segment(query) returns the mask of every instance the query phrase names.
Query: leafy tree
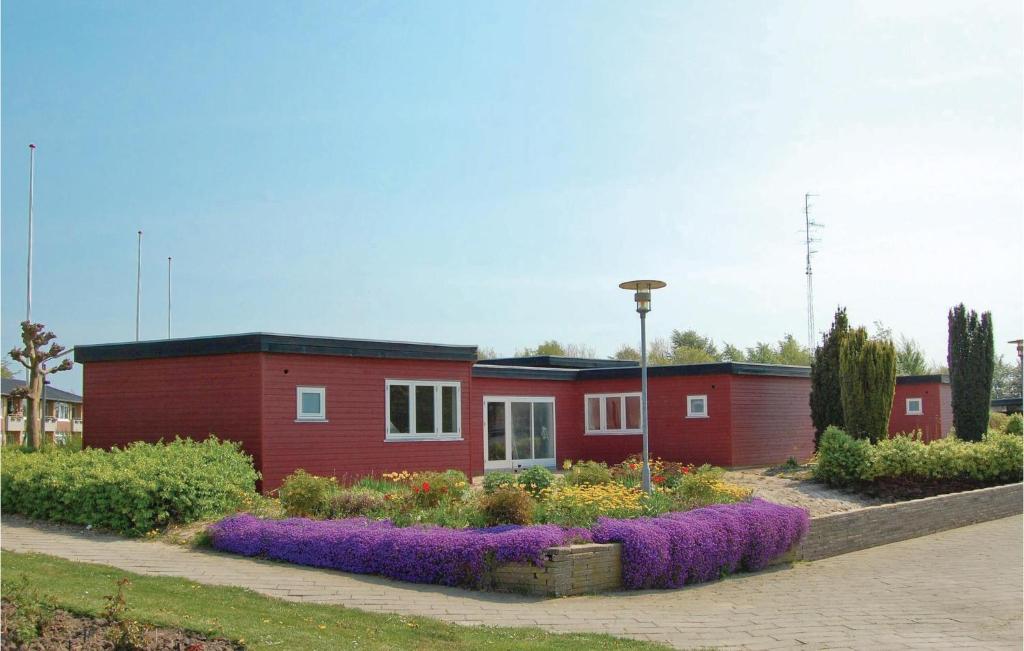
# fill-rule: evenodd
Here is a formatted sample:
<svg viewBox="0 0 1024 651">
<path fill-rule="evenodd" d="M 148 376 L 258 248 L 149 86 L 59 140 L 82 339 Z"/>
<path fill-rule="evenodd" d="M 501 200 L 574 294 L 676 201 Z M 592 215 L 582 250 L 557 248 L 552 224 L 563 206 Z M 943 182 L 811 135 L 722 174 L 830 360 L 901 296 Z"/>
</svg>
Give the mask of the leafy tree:
<svg viewBox="0 0 1024 651">
<path fill-rule="evenodd" d="M 928 373 L 929 367 L 925 358 L 924 352 L 915 340 L 901 335 L 896 346 L 896 353 L 897 375 L 924 375 Z"/>
<path fill-rule="evenodd" d="M 980 440 L 987 428 L 991 400 L 994 370 L 994 347 L 991 314 L 985 311 L 980 317 L 974 310 L 968 311 L 962 303 L 950 310 L 948 317 L 949 332 L 948 347 L 948 360 L 952 398 L 953 420 L 957 436 L 966 440 Z"/>
<path fill-rule="evenodd" d="M 649 365 L 654 366 L 668 365 L 673 363 L 672 353 L 668 343 L 664 338 L 655 338 L 648 344 L 648 361 Z"/>
<path fill-rule="evenodd" d="M 593 347 L 585 344 L 567 344 L 564 348 L 565 352 L 564 354 L 568 357 L 593 359 L 596 358 L 596 352 Z"/>
<path fill-rule="evenodd" d="M 30 372 L 27 385 L 14 390 L 11 396 L 25 398 L 28 404 L 26 430 L 27 445 L 33 449 L 38 449 L 42 446 L 43 428 L 43 416 L 42 409 L 44 385 L 46 376 L 53 373 L 69 370 L 74 366 L 70 359 L 65 359 L 52 368 L 48 368 L 47 364 L 63 355 L 67 349 L 55 342 L 56 336 L 53 332 L 47 331 L 42 323 L 21 322 L 23 348 L 13 348 L 9 354 L 12 359 L 22 364 Z"/>
<path fill-rule="evenodd" d="M 707 349 L 687 346 L 673 348 L 671 363 L 678 364 L 705 363 L 718 361 L 718 358 L 708 353 Z"/>
<path fill-rule="evenodd" d="M 843 340 L 848 336 L 850 328 L 845 308 L 839 308 L 836 312 L 830 331 L 824 335 L 822 345 L 816 349 L 811 366 L 811 390 L 810 399 L 811 415 L 815 430 L 815 446 L 816 450 L 822 433 L 830 426 L 842 427 L 844 423 L 840 378 L 840 352 Z"/>
<path fill-rule="evenodd" d="M 993 380 L 993 387 L 992 398 L 999 398 L 1018 397 L 1022 395 L 1022 366 L 1019 357 L 1016 365 L 1005 362 L 1001 354 L 995 361 Z"/>
<path fill-rule="evenodd" d="M 14 378 L 14 373 L 10 367 L 9 361 L 3 360 L 0 364 L 0 377 L 7 379 Z"/>
<path fill-rule="evenodd" d="M 717 347 L 714 342 L 710 338 L 703 336 L 692 330 L 683 331 L 677 330 L 673 330 L 671 337 L 671 341 L 673 350 L 684 349 L 689 352 L 680 353 L 680 357 L 685 357 L 700 358 L 699 361 L 714 361 L 719 359 L 719 355 Z"/>
<path fill-rule="evenodd" d="M 497 353 L 496 353 L 494 348 L 490 347 L 478 347 L 477 352 L 477 359 L 480 360 L 494 359 L 498 357 Z"/>
<path fill-rule="evenodd" d="M 615 352 L 611 359 L 618 360 L 624 360 L 641 361 L 641 353 L 634 347 L 624 344 Z"/>
<path fill-rule="evenodd" d="M 561 343 L 553 339 L 542 342 L 535 348 L 526 347 L 522 349 L 516 349 L 515 354 L 516 357 L 547 356 L 545 355 L 556 356 L 565 356 L 565 350 Z"/>
<path fill-rule="evenodd" d="M 720 356 L 720 361 L 726 361 L 741 362 L 746 361 L 746 356 L 743 350 L 729 343 L 725 343 Z"/>
<path fill-rule="evenodd" d="M 779 342 L 777 351 L 778 355 L 778 363 L 788 365 L 809 366 L 812 360 L 812 356 L 809 350 L 798 342 L 793 335 L 787 333 Z"/>
<path fill-rule="evenodd" d="M 807 366 L 811 364 L 811 353 L 797 341 L 793 335 L 787 333 L 776 345 L 759 341 L 754 347 L 747 348 L 745 357 L 747 362 L 770 364 L 782 364 Z"/>
<path fill-rule="evenodd" d="M 847 433 L 857 438 L 868 438 L 873 442 L 886 437 L 888 433 L 888 426 L 894 396 L 896 372 L 895 351 L 892 341 L 885 339 L 869 339 L 867 332 L 863 327 L 850 332 L 840 345 L 840 384 L 845 426 Z"/>
</svg>

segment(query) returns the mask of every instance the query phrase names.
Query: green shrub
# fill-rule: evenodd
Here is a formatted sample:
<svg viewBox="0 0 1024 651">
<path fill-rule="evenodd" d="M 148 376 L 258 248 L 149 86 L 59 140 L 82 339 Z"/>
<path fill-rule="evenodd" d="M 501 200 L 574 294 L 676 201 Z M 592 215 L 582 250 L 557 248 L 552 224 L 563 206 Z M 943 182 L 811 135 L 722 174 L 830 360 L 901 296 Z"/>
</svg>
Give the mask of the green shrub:
<svg viewBox="0 0 1024 651">
<path fill-rule="evenodd" d="M 531 523 L 535 504 L 531 496 L 519 487 L 498 487 L 493 493 L 482 496 L 480 500 L 480 507 L 488 526 L 507 524 L 525 525 Z"/>
<path fill-rule="evenodd" d="M 27 453 L 11 450 L 4 450 L 0 483 L 3 510 L 34 518 L 99 527 L 130 535 L 139 535 L 172 523 L 185 523 L 219 516 L 237 510 L 253 495 L 258 474 L 253 468 L 251 457 L 241 451 L 240 445 L 211 437 L 201 442 L 185 439 L 153 444 L 139 442 L 111 450 L 87 449 L 77 452 L 52 447 L 41 453 Z"/>
<path fill-rule="evenodd" d="M 384 512 L 388 506 L 388 500 L 383 493 L 377 491 L 365 489 L 346 489 L 338 492 L 330 498 L 330 518 L 348 518 L 361 516 L 368 517 L 376 517 Z"/>
<path fill-rule="evenodd" d="M 541 466 L 533 466 L 518 474 L 518 484 L 535 499 L 541 499 L 544 491 L 549 488 L 556 478 L 553 473 L 547 469 Z"/>
<path fill-rule="evenodd" d="M 1020 436 L 1024 433 L 1024 421 L 1021 414 L 1014 414 L 1009 417 L 1006 425 L 1003 431 L 1008 434 L 1012 434 Z"/>
<path fill-rule="evenodd" d="M 973 442 L 948 437 L 928 443 L 922 441 L 919 433 L 896 436 L 871 446 L 864 441 L 855 440 L 836 428 L 823 435 L 814 477 L 831 485 L 845 486 L 875 479 L 906 478 L 921 481 L 970 481 L 984 483 L 1002 483 L 1020 481 L 1024 468 L 1024 440 L 1016 435 L 990 431 L 981 441 Z"/>
<path fill-rule="evenodd" d="M 594 461 L 580 461 L 573 465 L 569 471 L 565 473 L 564 478 L 565 483 L 571 485 L 578 485 L 587 484 L 594 485 L 610 483 L 613 481 L 612 475 L 606 464 Z"/>
<path fill-rule="evenodd" d="M 869 339 L 865 328 L 859 328 L 852 331 L 843 339 L 840 349 L 840 381 L 845 430 L 855 438 L 868 438 L 873 442 L 887 437 L 895 387 L 896 365 L 895 349 L 891 341 Z"/>
<path fill-rule="evenodd" d="M 850 329 L 845 308 L 838 308 L 830 330 L 823 338 L 822 345 L 816 348 L 811 366 L 811 388 L 810 399 L 811 415 L 815 430 L 815 450 L 818 446 L 821 434 L 829 426 L 840 426 L 844 423 L 840 376 L 840 351 L 842 342 L 849 333 Z"/>
<path fill-rule="evenodd" d="M 980 317 L 974 310 L 968 311 L 962 302 L 950 310 L 948 316 L 948 359 L 954 427 L 961 438 L 967 440 L 980 441 L 987 429 L 991 402 L 995 360 L 993 337 L 993 324 L 990 312 L 983 312 Z"/>
<path fill-rule="evenodd" d="M 683 475 L 679 483 L 672 491 L 678 509 L 686 510 L 714 504 L 739 502 L 749 499 L 751 495 L 751 490 L 724 481 L 724 469 L 705 464 Z"/>
<path fill-rule="evenodd" d="M 307 517 L 322 518 L 329 517 L 331 513 L 331 500 L 338 491 L 338 486 L 335 478 L 322 477 L 311 474 L 302 469 L 298 469 L 284 479 L 278 491 L 280 501 L 286 515 L 293 517 Z"/>
<path fill-rule="evenodd" d="M 1006 414 L 1001 412 L 992 411 L 989 415 L 988 430 L 993 431 L 1001 432 L 1005 431 L 1007 425 L 1010 417 Z"/>
<path fill-rule="evenodd" d="M 831 486 L 846 486 L 871 479 L 872 447 L 868 441 L 855 439 L 839 428 L 833 426 L 827 428 L 820 438 L 817 461 L 814 471 L 815 478 Z"/>
<path fill-rule="evenodd" d="M 485 473 L 483 483 L 484 493 L 489 494 L 493 493 L 498 489 L 504 487 L 513 487 L 517 485 L 518 481 L 516 475 L 510 472 L 498 471 Z"/>
</svg>

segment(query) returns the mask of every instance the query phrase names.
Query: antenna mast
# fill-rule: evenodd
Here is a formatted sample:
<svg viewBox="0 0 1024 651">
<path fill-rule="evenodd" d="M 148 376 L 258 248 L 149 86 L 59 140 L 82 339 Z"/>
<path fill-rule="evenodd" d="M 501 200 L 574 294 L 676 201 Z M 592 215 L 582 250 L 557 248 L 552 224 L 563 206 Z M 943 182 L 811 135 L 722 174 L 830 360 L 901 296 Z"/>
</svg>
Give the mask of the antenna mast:
<svg viewBox="0 0 1024 651">
<path fill-rule="evenodd" d="M 810 219 L 810 198 L 817 195 L 805 192 L 805 205 L 804 209 L 805 217 L 806 275 L 807 284 L 806 288 L 807 312 L 807 331 L 808 349 L 813 353 L 817 346 L 814 322 L 813 283 L 812 256 L 816 251 L 811 248 L 812 244 L 820 240 L 814 236 L 814 229 L 823 226 Z"/>
</svg>

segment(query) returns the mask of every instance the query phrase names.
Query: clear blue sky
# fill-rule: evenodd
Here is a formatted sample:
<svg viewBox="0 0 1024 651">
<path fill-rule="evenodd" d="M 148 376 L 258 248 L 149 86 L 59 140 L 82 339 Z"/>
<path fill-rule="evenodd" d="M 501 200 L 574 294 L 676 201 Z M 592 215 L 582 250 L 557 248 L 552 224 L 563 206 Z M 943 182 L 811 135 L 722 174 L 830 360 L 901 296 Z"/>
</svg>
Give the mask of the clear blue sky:
<svg viewBox="0 0 1024 651">
<path fill-rule="evenodd" d="M 622 280 L 653 275 L 670 283 L 656 297 L 649 324 L 653 337 L 688 327 L 741 346 L 805 332 L 802 194 L 818 192 L 814 216 L 824 224 L 815 275 L 817 329 L 826 329 L 835 305 L 846 304 L 854 324 L 878 321 L 921 342 L 933 362 L 945 361 L 946 312 L 956 301 L 994 312 L 998 352 L 1014 355 L 1005 341 L 1022 335 L 1022 16 L 1019 2 L 708 2 L 519 2 L 5 2 L 2 18 L 2 331 L 4 351 L 15 345 L 24 309 L 28 142 L 37 143 L 34 317 L 52 327 L 67 345 L 134 339 L 136 230 L 144 230 L 142 338 L 165 337 L 166 257 L 174 256 L 175 337 L 254 331 L 478 344 L 506 354 L 548 338 L 593 345 L 601 356 L 639 338 L 630 296 L 615 286 Z M 73 391 L 80 387 L 80 367 L 54 382 Z"/>
</svg>

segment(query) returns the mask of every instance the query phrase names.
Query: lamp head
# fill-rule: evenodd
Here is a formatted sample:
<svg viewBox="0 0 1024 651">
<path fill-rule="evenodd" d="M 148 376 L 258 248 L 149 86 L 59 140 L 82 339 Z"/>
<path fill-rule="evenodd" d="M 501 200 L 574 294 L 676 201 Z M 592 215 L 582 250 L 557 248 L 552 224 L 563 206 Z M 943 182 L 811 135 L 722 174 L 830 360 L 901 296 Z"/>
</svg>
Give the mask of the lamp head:
<svg viewBox="0 0 1024 651">
<path fill-rule="evenodd" d="M 620 283 L 620 288 L 634 291 L 634 297 L 637 312 L 642 315 L 648 313 L 651 309 L 651 296 L 652 290 L 662 288 L 666 286 L 665 282 L 657 280 L 636 280 Z"/>
</svg>

